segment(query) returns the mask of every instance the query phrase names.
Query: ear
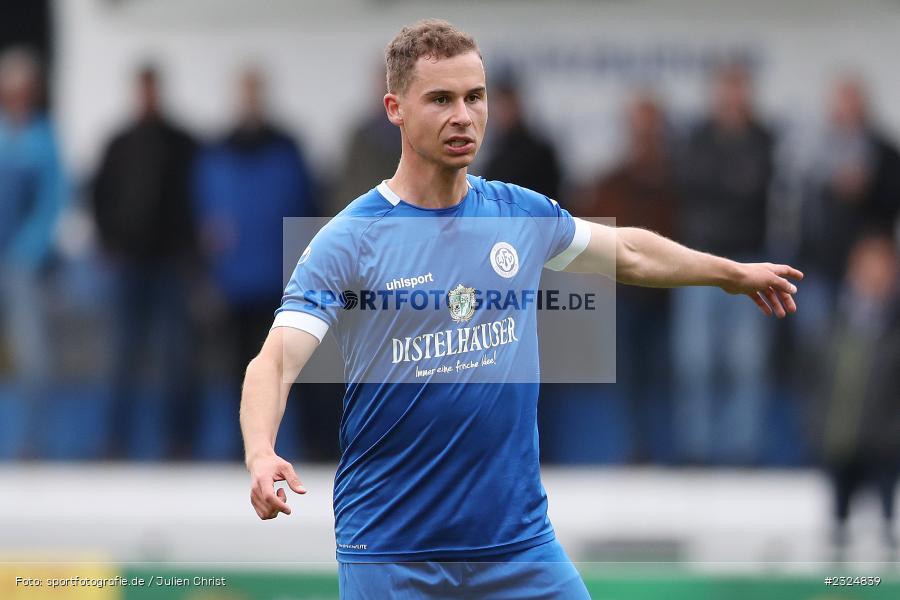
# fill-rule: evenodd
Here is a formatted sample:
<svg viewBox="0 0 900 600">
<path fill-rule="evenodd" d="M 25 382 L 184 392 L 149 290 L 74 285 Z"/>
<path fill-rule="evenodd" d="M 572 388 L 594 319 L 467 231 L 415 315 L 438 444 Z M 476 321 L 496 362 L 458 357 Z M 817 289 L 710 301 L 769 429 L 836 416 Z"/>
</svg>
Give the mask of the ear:
<svg viewBox="0 0 900 600">
<path fill-rule="evenodd" d="M 403 120 L 402 111 L 400 105 L 400 98 L 395 94 L 389 93 L 384 96 L 383 101 L 388 119 L 391 123 L 397 126 L 403 126 Z"/>
</svg>

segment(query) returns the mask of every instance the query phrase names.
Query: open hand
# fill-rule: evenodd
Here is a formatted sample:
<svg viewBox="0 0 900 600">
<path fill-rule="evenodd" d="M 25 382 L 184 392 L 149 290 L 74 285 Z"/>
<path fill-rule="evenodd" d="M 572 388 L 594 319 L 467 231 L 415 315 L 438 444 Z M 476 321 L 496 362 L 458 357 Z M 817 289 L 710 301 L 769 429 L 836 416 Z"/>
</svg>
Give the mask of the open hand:
<svg viewBox="0 0 900 600">
<path fill-rule="evenodd" d="M 783 318 L 789 313 L 796 312 L 797 306 L 793 296 L 797 292 L 797 288 L 788 278 L 800 280 L 804 277 L 802 272 L 788 265 L 765 263 L 738 263 L 737 275 L 720 287 L 730 294 L 744 294 L 751 298 L 764 314 L 769 315 L 775 314 L 779 318 Z"/>
</svg>

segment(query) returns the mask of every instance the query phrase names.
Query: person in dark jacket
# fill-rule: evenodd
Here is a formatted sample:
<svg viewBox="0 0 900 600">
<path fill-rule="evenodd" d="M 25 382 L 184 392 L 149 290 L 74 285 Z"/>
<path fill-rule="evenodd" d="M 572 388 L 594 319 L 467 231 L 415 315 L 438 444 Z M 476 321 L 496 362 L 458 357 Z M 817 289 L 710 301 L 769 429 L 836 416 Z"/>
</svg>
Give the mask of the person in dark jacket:
<svg viewBox="0 0 900 600">
<path fill-rule="evenodd" d="M 826 333 L 830 330 L 851 246 L 862 231 L 877 230 L 892 236 L 900 209 L 900 151 L 880 130 L 872 114 L 864 84 L 855 74 L 844 74 L 834 82 L 828 101 L 828 121 L 809 175 L 801 211 L 798 262 L 806 273 L 804 293 L 809 300 L 809 308 L 795 323 L 802 360 L 798 366 L 802 387 L 809 387 L 805 375 L 814 372 L 811 368 L 823 359 L 822 349 L 827 345 Z"/>
<path fill-rule="evenodd" d="M 93 185 L 93 207 L 102 248 L 116 275 L 112 380 L 113 407 L 109 456 L 119 457 L 132 451 L 131 408 L 137 395 L 153 390 L 162 396 L 167 416 L 167 431 L 172 432 L 177 452 L 185 452 L 191 431 L 190 382 L 192 369 L 190 344 L 192 340 L 188 307 L 188 281 L 195 261 L 196 237 L 192 213 L 191 182 L 195 144 L 191 136 L 164 115 L 160 102 L 158 73 L 154 67 L 144 67 L 136 76 L 137 113 L 135 120 L 114 136 L 105 151 Z M 144 361 L 144 354 L 152 348 L 155 360 Z M 157 454 L 167 451 L 159 444 L 148 451 Z M 152 384 L 144 378 L 152 373 Z"/>
<path fill-rule="evenodd" d="M 811 194 L 804 205 L 800 257 L 807 269 L 824 277 L 832 291 L 832 301 L 841 282 L 851 246 L 862 231 L 877 229 L 886 233 L 891 233 L 900 208 L 900 153 L 895 145 L 883 135 L 872 118 L 863 81 L 852 75 L 845 75 L 835 82 L 829 106 L 830 121 L 819 151 L 810 182 Z"/>
<path fill-rule="evenodd" d="M 376 110 L 369 110 L 353 127 L 344 146 L 344 154 L 340 169 L 334 182 L 330 200 L 323 208 L 326 216 L 334 216 L 344 208 L 354 199 L 371 188 L 372 182 L 378 182 L 390 177 L 396 169 L 400 156 L 400 131 L 385 119 L 381 106 L 382 98 L 386 92 L 386 85 L 383 66 L 380 62 L 373 71 L 372 88 L 371 95 L 373 99 L 377 97 L 378 102 L 367 102 L 365 104 L 374 106 Z"/>
<path fill-rule="evenodd" d="M 751 465 L 760 461 L 760 444 L 767 392 L 769 345 L 773 329 L 746 307 L 724 301 L 709 288 L 677 289 L 673 295 L 673 346 L 677 396 L 675 418 L 681 456 L 687 463 Z M 740 261 L 759 262 L 765 254 L 768 194 L 773 172 L 773 137 L 757 116 L 753 107 L 750 74 L 742 64 L 725 64 L 715 71 L 710 115 L 691 134 L 682 155 L 680 174 L 682 185 L 677 237 L 693 247 Z"/>
<path fill-rule="evenodd" d="M 820 438 L 823 462 L 832 482 L 836 542 L 842 546 L 848 541 L 847 526 L 852 500 L 860 488 L 871 484 L 878 490 L 884 525 L 884 538 L 888 546 L 896 550 L 897 542 L 893 528 L 895 492 L 900 464 L 900 297 L 898 293 L 898 253 L 891 238 L 879 232 L 866 235 L 851 247 L 848 269 L 839 302 L 839 308 L 824 369 L 818 372 L 822 385 L 814 413 L 820 420 Z"/>
<path fill-rule="evenodd" d="M 631 408 L 634 460 L 660 462 L 671 460 L 670 431 L 667 425 L 671 411 L 667 398 L 670 387 L 670 291 L 619 285 L 616 291 L 617 385 Z M 679 202 L 672 154 L 667 137 L 665 114 L 657 98 L 649 92 L 641 91 L 631 97 L 627 107 L 628 145 L 622 160 L 589 188 L 579 206 L 585 216 L 613 217 L 618 227 L 642 227 L 673 238 Z"/>
<path fill-rule="evenodd" d="M 534 190 L 554 199 L 559 198 L 562 175 L 556 150 L 550 142 L 527 125 L 516 82 L 509 78 L 494 85 L 489 99 L 492 123 L 495 128 L 488 158 L 483 169 L 484 178 L 509 182 Z"/>
</svg>

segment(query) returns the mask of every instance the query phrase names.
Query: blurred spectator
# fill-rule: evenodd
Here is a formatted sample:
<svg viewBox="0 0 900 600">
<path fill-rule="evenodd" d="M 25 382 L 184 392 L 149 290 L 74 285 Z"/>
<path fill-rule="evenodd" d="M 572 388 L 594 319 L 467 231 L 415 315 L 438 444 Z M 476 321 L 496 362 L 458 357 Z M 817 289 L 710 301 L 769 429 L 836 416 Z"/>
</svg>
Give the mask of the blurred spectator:
<svg viewBox="0 0 900 600">
<path fill-rule="evenodd" d="M 884 536 L 889 546 L 896 548 L 896 538 L 893 532 L 894 499 L 900 461 L 900 327 L 900 299 L 898 295 L 898 260 L 892 239 L 882 234 L 863 237 L 851 250 L 846 278 L 841 291 L 836 321 L 824 370 L 819 369 L 821 403 L 814 411 L 814 415 L 821 415 L 823 460 L 832 480 L 836 526 L 836 540 L 840 545 L 847 541 L 846 525 L 853 496 L 864 484 L 872 484 L 878 489 L 884 521 Z"/>
<path fill-rule="evenodd" d="M 334 188 L 331 201 L 326 208 L 326 216 L 334 216 L 350 202 L 382 181 L 391 177 L 395 172 L 399 162 L 401 149 L 400 129 L 389 122 L 384 111 L 382 99 L 386 92 L 385 71 L 383 63 L 379 63 L 374 73 L 370 100 L 365 104 L 372 107 L 363 119 L 354 126 L 345 147 L 345 155 Z"/>
<path fill-rule="evenodd" d="M 250 67 L 241 73 L 238 82 L 238 107 L 237 124 L 225 138 L 202 152 L 197 162 L 195 178 L 195 200 L 202 247 L 207 259 L 215 287 L 225 306 L 227 315 L 222 331 L 228 332 L 233 358 L 228 371 L 235 377 L 234 386 L 238 386 L 249 361 L 258 353 L 270 327 L 283 290 L 282 221 L 283 217 L 309 217 L 317 215 L 313 194 L 312 177 L 299 148 L 289 135 L 271 122 L 266 112 L 263 75 L 257 70 Z"/>
<path fill-rule="evenodd" d="M 518 89 L 511 75 L 506 73 L 497 77 L 489 86 L 488 98 L 490 117 L 483 162 L 475 163 L 481 166 L 479 174 L 488 179 L 502 180 L 528 188 L 555 199 L 559 199 L 561 174 L 554 147 L 531 129 L 526 123 Z M 561 425 L 574 413 L 583 418 L 584 413 L 580 411 L 579 401 L 587 396 L 594 401 L 594 387 L 550 382 L 541 384 L 539 407 L 539 424 L 541 431 L 542 456 L 554 460 L 572 458 L 569 448 L 582 455 L 586 451 L 568 433 L 570 429 Z"/>
<path fill-rule="evenodd" d="M 803 372 L 811 372 L 808 366 L 818 364 L 835 307 L 838 291 L 852 243 L 862 230 L 876 228 L 889 233 L 892 229 L 900 206 L 900 156 L 895 146 L 884 137 L 872 121 L 865 90 L 861 81 L 853 75 L 844 75 L 836 81 L 831 92 L 827 128 L 820 142 L 802 212 L 798 265 L 806 274 L 803 286 L 804 310 L 799 313 L 796 322 L 801 356 L 807 357 L 807 364 L 801 365 Z"/>
<path fill-rule="evenodd" d="M 26 452 L 25 443 L 34 440 L 36 421 L 52 370 L 41 288 L 41 269 L 46 263 L 53 245 L 53 235 L 65 197 L 65 181 L 57 149 L 56 137 L 47 116 L 38 110 L 40 73 L 38 61 L 28 50 L 17 48 L 5 52 L 0 58 L 0 313 L 14 363 L 16 394 L 29 404 L 26 413 L 31 415 L 17 440 L 7 440 L 11 447 L 3 449 L 5 454 L 16 456 Z"/>
<path fill-rule="evenodd" d="M 552 144 L 537 133 L 526 122 L 518 89 L 515 82 L 507 78 L 492 86 L 489 93 L 489 101 L 491 121 L 491 143 L 483 171 L 484 178 L 506 181 L 528 188 L 555 199 L 560 197 L 561 172 L 556 151 Z"/>
<path fill-rule="evenodd" d="M 739 301 L 710 286 L 680 289 L 673 294 L 673 333 L 677 395 L 676 424 L 683 459 L 692 463 L 722 462 L 728 464 L 751 464 L 757 461 L 765 406 L 771 327 L 750 300 Z M 680 169 L 684 182 L 677 239 L 689 246 L 745 262 L 763 260 L 764 250 L 767 196 L 772 176 L 773 138 L 767 129 L 759 122 L 752 105 L 750 74 L 739 63 L 719 67 L 714 76 L 711 114 L 691 133 L 683 154 Z"/>
<path fill-rule="evenodd" d="M 135 79 L 137 108 L 135 120 L 114 136 L 106 149 L 93 186 L 94 210 L 102 245 L 116 272 L 117 286 L 114 307 L 113 371 L 112 376 L 113 407 L 110 454 L 115 457 L 134 449 L 125 445 L 131 438 L 132 406 L 138 395 L 152 389 L 143 382 L 147 365 L 156 374 L 167 417 L 167 428 L 181 455 L 189 442 L 192 410 L 190 400 L 192 339 L 187 301 L 187 290 L 196 248 L 190 191 L 195 144 L 190 136 L 166 117 L 162 111 L 157 70 L 151 66 L 140 70 Z M 156 350 L 156 360 L 145 360 L 145 354 Z"/>
<path fill-rule="evenodd" d="M 631 406 L 634 450 L 634 458 L 639 461 L 650 459 L 656 462 L 665 462 L 670 451 L 667 442 L 671 434 L 666 424 L 670 409 L 665 400 L 669 393 L 670 354 L 669 349 L 670 323 L 669 291 L 617 285 L 616 319 L 617 357 L 617 385 Z M 623 160 L 590 188 L 580 206 L 585 216 L 615 217 L 617 227 L 644 227 L 669 237 L 674 235 L 677 204 L 677 189 L 672 161 L 666 138 L 666 120 L 657 99 L 643 91 L 632 98 L 627 108 L 628 144 Z"/>
</svg>

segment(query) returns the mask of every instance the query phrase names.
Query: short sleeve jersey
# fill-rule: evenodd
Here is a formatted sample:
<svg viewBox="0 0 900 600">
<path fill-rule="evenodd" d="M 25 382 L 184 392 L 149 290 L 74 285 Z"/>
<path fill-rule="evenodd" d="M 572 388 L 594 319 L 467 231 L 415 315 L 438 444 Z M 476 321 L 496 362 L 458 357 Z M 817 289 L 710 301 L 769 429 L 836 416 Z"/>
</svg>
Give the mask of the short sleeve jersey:
<svg viewBox="0 0 900 600">
<path fill-rule="evenodd" d="M 321 338 L 332 332 L 344 358 L 347 383 L 339 436 L 342 454 L 334 482 L 334 511 L 338 561 L 452 560 L 501 554 L 538 545 L 554 538 L 539 470 L 537 411 L 539 373 L 536 304 L 526 290 L 537 290 L 543 267 L 562 271 L 587 245 L 591 234 L 587 223 L 574 218 L 550 198 L 514 185 L 468 176 L 469 191 L 459 203 L 447 209 L 424 209 L 403 201 L 384 183 L 362 195 L 318 232 L 301 256 L 286 289 L 273 326 L 295 327 Z"/>
</svg>

